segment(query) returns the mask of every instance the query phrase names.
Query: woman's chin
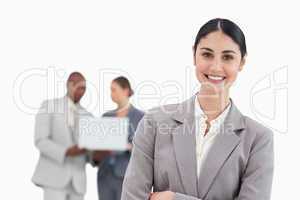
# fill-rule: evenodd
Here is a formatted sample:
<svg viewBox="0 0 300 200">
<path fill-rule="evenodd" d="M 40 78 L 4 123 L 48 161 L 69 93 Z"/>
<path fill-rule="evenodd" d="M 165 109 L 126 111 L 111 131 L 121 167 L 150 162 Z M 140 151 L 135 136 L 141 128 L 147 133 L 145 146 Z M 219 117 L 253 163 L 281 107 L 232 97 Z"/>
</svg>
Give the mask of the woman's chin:
<svg viewBox="0 0 300 200">
<path fill-rule="evenodd" d="M 215 84 L 217 83 L 212 83 L 208 81 L 207 82 L 201 83 L 201 94 L 206 95 L 214 95 L 223 93 L 227 91 L 228 91 L 227 83 L 225 82 L 219 83 Z"/>
</svg>

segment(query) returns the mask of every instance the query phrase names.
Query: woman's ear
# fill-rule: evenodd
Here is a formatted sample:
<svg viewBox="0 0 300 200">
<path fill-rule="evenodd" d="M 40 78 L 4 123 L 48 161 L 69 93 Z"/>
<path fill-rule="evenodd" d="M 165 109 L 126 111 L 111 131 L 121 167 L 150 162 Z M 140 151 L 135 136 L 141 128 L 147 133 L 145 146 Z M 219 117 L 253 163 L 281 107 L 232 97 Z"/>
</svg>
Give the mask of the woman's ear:
<svg viewBox="0 0 300 200">
<path fill-rule="evenodd" d="M 239 71 L 242 71 L 244 66 L 246 62 L 246 54 L 242 59 L 239 67 Z"/>
<path fill-rule="evenodd" d="M 130 96 L 131 93 L 129 88 L 126 88 L 125 91 L 125 96 L 130 97 L 131 95 Z"/>
</svg>

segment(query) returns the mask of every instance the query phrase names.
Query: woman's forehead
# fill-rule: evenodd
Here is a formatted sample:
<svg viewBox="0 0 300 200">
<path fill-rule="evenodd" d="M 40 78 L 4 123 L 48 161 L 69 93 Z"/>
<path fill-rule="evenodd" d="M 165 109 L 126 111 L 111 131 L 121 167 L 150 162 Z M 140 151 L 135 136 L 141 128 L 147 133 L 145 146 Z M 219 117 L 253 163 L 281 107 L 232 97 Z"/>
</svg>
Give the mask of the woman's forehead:
<svg viewBox="0 0 300 200">
<path fill-rule="evenodd" d="M 229 36 L 225 34 L 221 31 L 217 31 L 210 33 L 201 39 L 199 43 L 197 48 L 208 48 L 214 50 L 212 51 L 221 52 L 228 50 L 231 50 L 236 52 L 239 53 L 239 47 Z"/>
</svg>

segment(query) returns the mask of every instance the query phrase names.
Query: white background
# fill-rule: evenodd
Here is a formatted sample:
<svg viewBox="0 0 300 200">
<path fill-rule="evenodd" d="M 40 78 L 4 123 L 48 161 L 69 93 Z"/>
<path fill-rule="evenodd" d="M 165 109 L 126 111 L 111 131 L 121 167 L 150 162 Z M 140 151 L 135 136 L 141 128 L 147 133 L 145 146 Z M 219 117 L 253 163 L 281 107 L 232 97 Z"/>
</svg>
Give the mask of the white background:
<svg viewBox="0 0 300 200">
<path fill-rule="evenodd" d="M 244 114 L 254 118 L 274 130 L 276 158 L 272 200 L 297 199 L 298 183 L 300 177 L 299 154 L 300 139 L 297 124 L 298 102 L 299 61 L 299 21 L 295 20 L 300 17 L 299 11 L 293 1 L 219 1 L 112 1 L 102 1 L 54 0 L 48 1 L 34 0 L 20 1 L 0 1 L 0 58 L 1 80 L 1 137 L 0 142 L 1 154 L 0 183 L 1 199 L 42 199 L 42 191 L 30 182 L 39 155 L 33 144 L 34 115 L 42 100 L 62 96 L 64 92 L 64 83 L 69 73 L 75 70 L 81 71 L 89 81 L 88 91 L 82 102 L 87 108 L 97 116 L 105 111 L 114 107 L 110 100 L 109 88 L 110 80 L 120 74 L 127 75 L 136 90 L 136 94 L 132 99 L 132 103 L 144 110 L 163 103 L 179 102 L 191 96 L 197 84 L 192 63 L 192 45 L 198 29 L 208 20 L 216 17 L 229 18 L 238 24 L 244 31 L 248 47 L 247 63 L 232 90 L 231 96 L 235 103 Z M 96 169 L 87 166 L 88 188 L 86 199 L 97 200 L 96 181 Z"/>
</svg>

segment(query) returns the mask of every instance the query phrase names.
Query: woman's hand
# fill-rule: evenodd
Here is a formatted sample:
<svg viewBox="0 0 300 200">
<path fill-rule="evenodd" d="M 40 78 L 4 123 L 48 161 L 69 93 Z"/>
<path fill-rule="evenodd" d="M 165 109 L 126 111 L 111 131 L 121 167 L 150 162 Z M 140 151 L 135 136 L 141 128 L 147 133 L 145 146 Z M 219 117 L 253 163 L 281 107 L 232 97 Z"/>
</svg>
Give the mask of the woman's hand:
<svg viewBox="0 0 300 200">
<path fill-rule="evenodd" d="M 127 144 L 127 149 L 128 151 L 132 151 L 133 145 L 130 143 Z"/>
<path fill-rule="evenodd" d="M 150 198 L 150 200 L 173 200 L 175 195 L 175 193 L 171 191 L 165 191 L 163 192 L 157 192 L 151 193 Z"/>
</svg>

